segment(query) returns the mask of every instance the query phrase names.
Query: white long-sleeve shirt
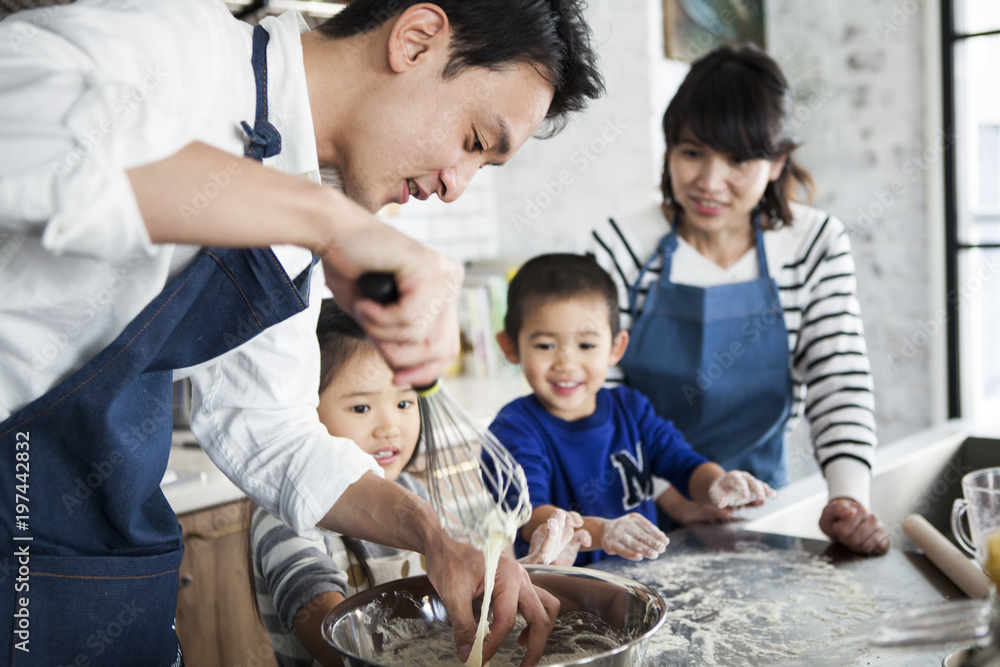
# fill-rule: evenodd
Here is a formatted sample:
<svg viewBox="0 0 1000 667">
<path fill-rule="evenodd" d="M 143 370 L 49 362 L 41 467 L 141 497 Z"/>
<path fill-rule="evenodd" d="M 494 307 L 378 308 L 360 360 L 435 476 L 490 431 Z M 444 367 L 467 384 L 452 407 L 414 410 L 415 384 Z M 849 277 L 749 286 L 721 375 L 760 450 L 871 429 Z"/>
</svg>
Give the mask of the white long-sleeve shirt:
<svg viewBox="0 0 1000 667">
<path fill-rule="evenodd" d="M 126 0 L 81 0 L 72 5 L 17 13 L 0 22 L 0 185 L 0 420 L 51 389 L 103 349 L 197 254 L 198 247 L 152 244 L 125 173 L 130 168 L 163 159 L 196 140 L 234 154 L 228 169 L 233 174 L 243 165 L 244 133 L 238 122 L 255 120 L 255 83 L 250 63 L 252 27 L 234 18 L 221 1 L 199 0 L 136 3 Z M 310 533 L 347 487 L 368 470 L 381 474 L 380 467 L 349 440 L 331 437 L 317 418 L 319 354 L 315 328 L 324 276 L 317 268 L 313 276 L 311 307 L 219 358 L 174 375 L 192 379 L 195 399 L 191 429 L 214 462 L 249 496 L 304 535 Z M 267 167 L 321 182 L 299 36 L 308 28 L 296 12 L 263 20 L 271 36 L 268 48 L 269 121 L 282 133 L 282 153 L 264 161 Z M 210 174 L 185 213 L 191 225 L 226 181 L 227 174 Z M 311 261 L 309 250 L 283 245 L 273 249 L 290 277 L 298 275 Z"/>
<path fill-rule="evenodd" d="M 845 227 L 837 218 L 800 204 L 792 204 L 794 224 L 763 233 L 769 273 L 776 280 L 787 329 L 794 400 L 788 431 L 804 415 L 809 422 L 816 458 L 828 481 L 830 497 L 848 496 L 868 507 L 871 472 L 877 440 L 875 427 L 873 384 L 864 336 L 856 285 L 855 268 Z M 655 252 L 659 241 L 670 229 L 657 203 L 653 202 L 636 211 L 609 221 L 594 231 L 592 249 L 599 263 L 612 275 L 618 287 L 623 330 L 631 327 L 628 291 L 645 263 Z M 679 237 L 669 277 L 672 282 L 706 287 L 758 278 L 757 251 L 755 246 L 730 267 L 723 269 Z M 641 314 L 649 286 L 660 278 L 662 261 L 655 258 L 639 289 L 637 312 Z"/>
</svg>

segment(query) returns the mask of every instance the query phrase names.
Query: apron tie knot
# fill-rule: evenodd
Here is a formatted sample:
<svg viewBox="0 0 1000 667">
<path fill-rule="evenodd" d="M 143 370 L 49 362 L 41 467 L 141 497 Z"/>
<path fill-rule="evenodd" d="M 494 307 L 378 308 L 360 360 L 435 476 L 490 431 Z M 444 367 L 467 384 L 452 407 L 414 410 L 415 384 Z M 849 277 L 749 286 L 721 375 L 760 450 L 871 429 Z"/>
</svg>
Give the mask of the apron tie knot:
<svg viewBox="0 0 1000 667">
<path fill-rule="evenodd" d="M 245 150 L 245 156 L 259 161 L 263 159 L 279 154 L 281 150 L 281 136 L 278 130 L 268 122 L 263 120 L 257 120 L 253 128 L 245 121 L 241 121 L 241 126 L 249 138 L 249 143 Z"/>
</svg>

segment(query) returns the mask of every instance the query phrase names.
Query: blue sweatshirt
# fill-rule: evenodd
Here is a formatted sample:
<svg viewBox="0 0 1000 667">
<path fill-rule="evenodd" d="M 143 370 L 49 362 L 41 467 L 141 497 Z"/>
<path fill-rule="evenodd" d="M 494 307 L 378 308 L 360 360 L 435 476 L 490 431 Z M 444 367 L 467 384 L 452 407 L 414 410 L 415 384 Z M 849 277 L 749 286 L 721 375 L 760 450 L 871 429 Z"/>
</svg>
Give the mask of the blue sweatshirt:
<svg viewBox="0 0 1000 667">
<path fill-rule="evenodd" d="M 657 416 L 647 398 L 635 389 L 621 386 L 611 389 L 601 389 L 596 396 L 596 410 L 591 416 L 571 422 L 552 416 L 533 394 L 514 400 L 503 408 L 489 428 L 525 470 L 532 507 L 551 505 L 587 516 L 617 518 L 635 511 L 656 524 L 656 511 L 652 491 L 652 475 L 663 477 L 687 497 L 689 480 L 695 468 L 709 460 L 694 451 L 671 422 Z M 608 556 L 602 549 L 580 553 L 574 565 L 584 565 Z M 519 534 L 514 546 L 518 557 L 526 556 L 528 545 Z"/>
</svg>

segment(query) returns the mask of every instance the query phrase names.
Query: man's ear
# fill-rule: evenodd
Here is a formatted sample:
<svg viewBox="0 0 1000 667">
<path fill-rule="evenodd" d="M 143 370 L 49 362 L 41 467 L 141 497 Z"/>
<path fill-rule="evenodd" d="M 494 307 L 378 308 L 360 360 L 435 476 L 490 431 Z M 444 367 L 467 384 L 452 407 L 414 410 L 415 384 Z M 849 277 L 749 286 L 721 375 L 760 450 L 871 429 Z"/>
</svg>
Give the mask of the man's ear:
<svg viewBox="0 0 1000 667">
<path fill-rule="evenodd" d="M 408 8 L 397 17 L 388 37 L 388 51 L 390 68 L 395 72 L 403 72 L 427 59 L 426 54 L 435 49 L 442 49 L 442 53 L 447 55 L 449 46 L 450 32 L 449 20 L 444 11 L 435 4 L 421 3 Z"/>
<path fill-rule="evenodd" d="M 629 339 L 629 335 L 627 331 L 621 330 L 614 338 L 611 349 L 611 353 L 609 361 L 609 367 L 617 365 L 623 356 L 627 348 Z"/>
<path fill-rule="evenodd" d="M 519 356 L 514 342 L 506 331 L 501 331 L 496 334 L 496 339 L 507 360 L 513 364 L 519 364 Z"/>
</svg>

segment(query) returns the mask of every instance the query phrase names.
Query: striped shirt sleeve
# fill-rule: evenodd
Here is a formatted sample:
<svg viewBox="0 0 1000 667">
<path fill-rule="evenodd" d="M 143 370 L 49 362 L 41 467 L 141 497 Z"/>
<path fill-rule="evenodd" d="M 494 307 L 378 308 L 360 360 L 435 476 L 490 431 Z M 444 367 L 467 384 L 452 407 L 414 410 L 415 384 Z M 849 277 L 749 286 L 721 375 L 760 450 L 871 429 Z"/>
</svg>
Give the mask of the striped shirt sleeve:
<svg viewBox="0 0 1000 667">
<path fill-rule="evenodd" d="M 868 468 L 872 467 L 877 439 L 874 412 L 874 389 L 857 292 L 856 272 L 848 235 L 842 223 L 834 217 L 826 217 L 803 248 L 804 252 L 782 268 L 779 283 L 783 304 L 787 301 L 785 320 L 793 342 L 791 371 L 797 388 L 798 414 L 804 414 L 808 421 L 818 464 L 829 474 L 828 465 L 840 459 L 852 459 Z"/>
</svg>

